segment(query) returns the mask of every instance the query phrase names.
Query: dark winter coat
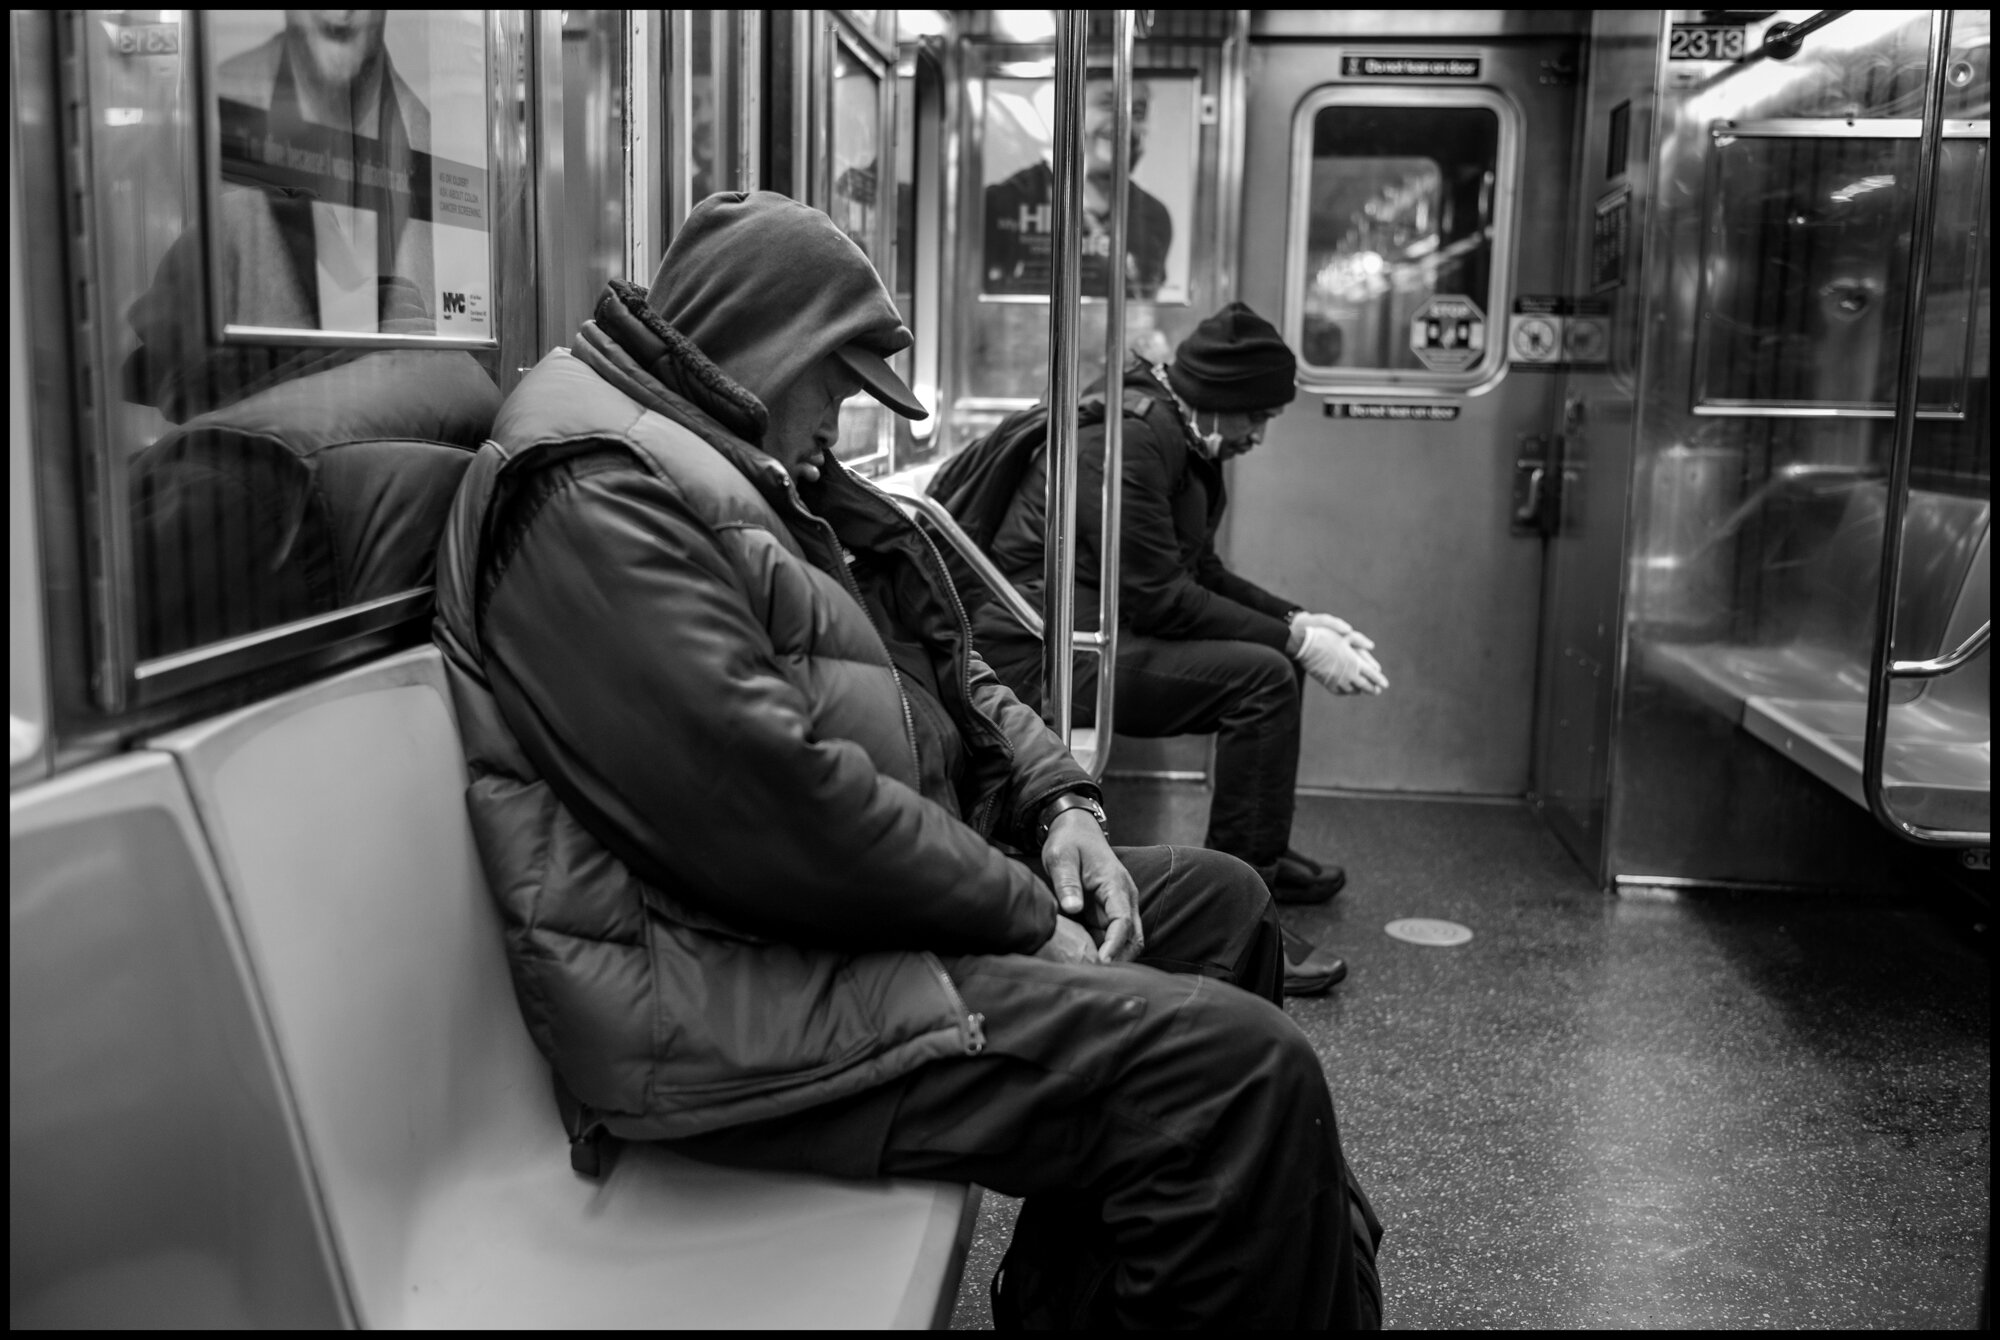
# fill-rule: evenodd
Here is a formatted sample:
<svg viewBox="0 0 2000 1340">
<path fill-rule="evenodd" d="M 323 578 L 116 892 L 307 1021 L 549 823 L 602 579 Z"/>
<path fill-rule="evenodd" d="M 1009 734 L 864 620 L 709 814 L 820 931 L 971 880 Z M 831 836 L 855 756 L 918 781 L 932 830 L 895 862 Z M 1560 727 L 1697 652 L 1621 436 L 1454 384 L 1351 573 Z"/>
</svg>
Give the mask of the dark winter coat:
<svg viewBox="0 0 2000 1340">
<path fill-rule="evenodd" d="M 1044 883 L 996 844 L 1022 838 L 1043 803 L 1089 778 L 973 652 L 966 620 L 935 551 L 884 495 L 835 465 L 804 498 L 782 466 L 758 451 L 765 408 L 644 305 L 644 289 L 616 284 L 570 350 L 550 353 L 509 397 L 457 500 L 440 557 L 438 640 L 447 658 L 473 778 L 468 800 L 488 878 L 502 909 L 517 997 L 535 1039 L 570 1089 L 619 1135 L 670 1138 L 798 1110 L 877 1085 L 934 1058 L 978 1050 L 984 1042 L 936 954 L 1031 952 L 1052 933 L 1056 906 Z M 929 652 L 940 696 L 966 750 L 951 805 L 920 795 L 923 770 L 905 688 L 848 572 L 845 551 L 861 555 Z"/>
<path fill-rule="evenodd" d="M 1290 633 L 1283 616 L 1297 606 L 1226 569 L 1214 550 L 1214 538 L 1228 500 L 1222 470 L 1199 446 L 1166 385 L 1147 365 L 1135 359 L 1125 367 L 1123 387 L 1123 487 L 1120 526 L 1120 627 L 1167 640 L 1224 639 L 1254 641 L 1283 651 Z M 1102 496 L 1105 431 L 1101 387 L 1094 387 L 1079 410 L 1076 623 L 1087 630 L 1097 626 L 1101 523 L 1096 500 Z M 1042 606 L 1047 451 L 1028 468 L 991 546 L 991 557 L 1033 606 Z M 994 668 L 1026 699 L 1040 700 L 1040 646 L 995 603 L 979 611 L 975 637 Z"/>
</svg>

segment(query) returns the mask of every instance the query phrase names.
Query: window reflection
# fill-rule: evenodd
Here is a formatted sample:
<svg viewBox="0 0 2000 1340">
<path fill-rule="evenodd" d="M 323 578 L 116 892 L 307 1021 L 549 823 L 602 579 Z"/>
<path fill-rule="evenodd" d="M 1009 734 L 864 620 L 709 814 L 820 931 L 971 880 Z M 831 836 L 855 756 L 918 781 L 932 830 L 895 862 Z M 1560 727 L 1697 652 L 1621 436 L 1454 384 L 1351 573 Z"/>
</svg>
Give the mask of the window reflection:
<svg viewBox="0 0 2000 1340">
<path fill-rule="evenodd" d="M 880 151 L 880 79 L 848 50 L 844 43 L 836 42 L 833 96 L 831 207 L 833 220 L 873 258 L 879 247 L 876 239 L 878 162 Z"/>
<path fill-rule="evenodd" d="M 615 277 L 650 283 L 651 275 L 624 275 L 624 178 L 625 156 L 623 66 L 625 11 L 567 10 L 563 22 L 563 56 L 565 241 L 560 295 L 564 340 L 589 317 L 608 280 Z"/>
<path fill-rule="evenodd" d="M 1903 336 L 1903 302 L 1917 147 L 1915 139 L 1717 136 L 1708 184 L 1711 211 L 1700 323 L 1699 402 L 1724 405 L 1806 405 L 1886 410 L 1892 402 Z M 1986 141 L 1953 139 L 1943 142 L 1919 377 L 1920 406 L 1927 409 L 1962 409 L 1972 308 L 1983 245 L 1981 202 L 1986 198 Z"/>
<path fill-rule="evenodd" d="M 116 373 L 102 413 L 114 496 L 126 499 L 131 548 L 132 615 L 137 658 L 154 659 L 429 584 L 438 533 L 461 474 L 499 407 L 491 352 L 215 343 L 207 326 L 207 238 L 201 234 L 192 88 L 182 42 L 153 44 L 140 55 L 120 48 L 122 27 L 180 25 L 184 11 L 90 11 L 84 53 L 98 274 L 99 360 Z M 225 186 L 219 218 L 223 319 L 238 325 L 424 333 L 435 328 L 417 236 L 359 186 L 349 202 L 320 200 L 285 186 Z M 242 55 L 224 82 L 251 109 L 261 88 L 272 116 L 323 117 L 328 88 L 368 85 L 368 140 L 426 144 L 456 128 L 429 124 L 437 109 L 403 97 L 397 74 L 382 62 L 366 80 L 371 32 L 396 51 L 399 24 L 425 23 L 424 12 L 367 13 L 338 23 L 330 56 L 359 56 L 347 83 L 301 74 L 282 37 Z"/>
<path fill-rule="evenodd" d="M 893 278 L 893 267 L 882 253 L 878 181 L 881 170 L 882 79 L 850 50 L 844 40 L 835 38 L 832 98 L 832 159 L 828 209 L 835 223 L 869 256 L 880 273 Z M 842 460 L 859 461 L 880 456 L 879 468 L 887 469 L 888 444 L 892 437 L 891 412 L 863 393 L 843 404 L 836 453 Z"/>
<path fill-rule="evenodd" d="M 693 10 L 690 14 L 691 49 L 690 206 L 719 190 L 744 189 L 738 169 L 740 127 L 731 112 L 740 99 L 738 66 L 746 22 L 755 21 L 742 11 Z"/>
<path fill-rule="evenodd" d="M 1489 320 L 1493 320 L 1492 261 L 1499 119 L 1489 108 L 1329 106 L 1314 115 L 1309 174 L 1300 356 L 1308 366 L 1326 369 L 1427 370 L 1414 348 L 1413 319 L 1436 296 L 1467 296 Z"/>
</svg>

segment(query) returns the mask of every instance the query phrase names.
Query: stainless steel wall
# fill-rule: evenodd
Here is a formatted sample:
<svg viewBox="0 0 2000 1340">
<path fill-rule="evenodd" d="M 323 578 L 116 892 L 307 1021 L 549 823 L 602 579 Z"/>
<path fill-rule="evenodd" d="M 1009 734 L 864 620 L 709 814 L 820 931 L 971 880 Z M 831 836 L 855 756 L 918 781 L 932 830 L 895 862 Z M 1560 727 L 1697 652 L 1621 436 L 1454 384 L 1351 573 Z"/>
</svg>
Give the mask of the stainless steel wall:
<svg viewBox="0 0 2000 1340">
<path fill-rule="evenodd" d="M 1630 480 L 1619 555 L 1611 526 L 1586 512 L 1567 541 L 1577 552 L 1553 576 L 1542 760 L 1543 802 L 1558 830 L 1601 876 L 1611 880 L 1880 887 L 1904 853 L 1842 791 L 1748 729 L 1762 703 L 1834 704 L 1851 715 L 1869 639 L 1903 271 L 1913 199 L 1914 126 L 1925 82 L 1927 13 L 1855 10 L 1810 35 L 1796 57 L 1731 63 L 1670 60 L 1658 45 L 1668 23 L 1700 15 L 1668 11 L 1653 33 L 1657 64 L 1653 101 L 1652 162 L 1632 169 L 1634 255 L 1616 329 L 1639 337 L 1636 363 L 1572 385 L 1573 445 L 1588 504 L 1611 476 Z M 1962 120 L 1942 180 L 1938 250 L 1924 337 L 1918 492 L 1913 498 L 1898 654 L 1931 654 L 1955 607 L 1990 511 L 1985 324 L 1991 286 L 1984 276 L 1985 122 Z M 1646 51 L 1646 16 L 1599 12 L 1588 115 L 1601 119 L 1619 78 L 1636 82 Z M 1984 18 L 1960 25 L 1958 117 L 1985 117 Z M 1602 154 L 1596 124 L 1587 131 L 1586 168 Z M 1753 49 L 1769 24 L 1749 28 Z"/>
</svg>

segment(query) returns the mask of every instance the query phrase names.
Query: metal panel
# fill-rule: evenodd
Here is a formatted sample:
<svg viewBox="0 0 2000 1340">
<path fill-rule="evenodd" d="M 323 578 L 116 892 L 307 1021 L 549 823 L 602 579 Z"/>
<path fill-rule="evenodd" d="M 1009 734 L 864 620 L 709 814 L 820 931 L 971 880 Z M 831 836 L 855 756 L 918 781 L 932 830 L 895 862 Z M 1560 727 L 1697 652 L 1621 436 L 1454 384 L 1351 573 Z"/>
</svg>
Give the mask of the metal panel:
<svg viewBox="0 0 2000 1340">
<path fill-rule="evenodd" d="M 1567 373 L 1557 437 L 1562 491 L 1558 526 L 1547 549 L 1538 681 L 1534 798 L 1537 808 L 1569 849 L 1601 883 L 1605 878 L 1607 808 L 1612 766 L 1611 736 L 1628 493 L 1632 474 L 1634 400 L 1644 313 L 1637 258 L 1627 255 L 1602 294 L 1610 306 L 1610 359 L 1605 369 Z M 1580 106 L 1572 228 L 1580 239 L 1589 236 L 1601 203 L 1626 212 L 1630 238 L 1642 237 L 1651 202 L 1655 87 L 1663 30 L 1657 11 L 1608 10 L 1595 12 L 1587 59 L 1588 81 Z M 1569 284 L 1578 293 L 1598 288 L 1590 246 L 1573 246 Z"/>
<path fill-rule="evenodd" d="M 1917 109 L 1925 86 L 1925 12 L 1847 10 L 1814 33 L 1794 59 L 1738 64 L 1661 61 L 1653 159 L 1643 171 L 1653 193 L 1632 275 L 1647 315 L 1632 429 L 1633 475 L 1623 569 L 1630 590 L 1622 613 L 1605 874 L 1846 888 L 1881 888 L 1908 857 L 1896 841 L 1860 819 L 1853 804 L 1782 752 L 1741 729 L 1745 692 L 1723 705 L 1687 689 L 1673 668 L 1694 658 L 1752 662 L 1758 656 L 1849 662 L 1847 643 L 1869 636 L 1867 617 L 1846 612 L 1873 591 L 1875 560 L 1843 555 L 1879 485 L 1890 439 L 1884 421 L 1846 417 L 1698 417 L 1690 408 L 1708 167 L 1717 122 L 1786 128 L 1838 115 L 1860 127 L 1883 121 L 1896 134 Z M 1977 497 L 1989 477 L 1984 427 L 1975 414 L 1963 423 L 1925 417 L 1916 448 L 1954 493 Z M 1706 586 L 1712 575 L 1665 561 L 1695 555 L 1689 541 L 1721 561 L 1723 604 L 1692 619 L 1680 573 Z M 1709 484 L 1742 501 L 1673 497 L 1691 478 L 1680 468 L 1701 453 L 1736 465 L 1709 473 Z M 1829 672 L 1820 691 L 1746 695 L 1821 700 L 1839 696 L 1840 675 Z M 1875 283 L 1886 256 L 1863 256 L 1847 272 Z M 1978 117 L 1976 80 L 1953 117 Z M 1927 592 L 1910 582 L 1900 596 L 1949 598 L 1951 585 Z M 1899 645 L 1899 656 L 1950 649 Z"/>
<path fill-rule="evenodd" d="M 10 116 L 9 196 L 10 362 L 9 394 L 10 744 L 10 787 L 41 775 L 46 768 L 49 715 L 42 608 L 42 577 L 37 548 L 36 503 L 31 460 L 33 438 L 30 345 L 26 328 L 18 174 L 18 118 Z"/>
<path fill-rule="evenodd" d="M 533 112 L 535 150 L 531 163 L 534 176 L 537 273 L 543 277 L 536 290 L 539 320 L 538 351 L 560 346 L 572 336 L 573 328 L 565 302 L 568 259 L 572 243 L 567 237 L 567 220 L 565 103 L 562 11 L 532 11 L 527 36 L 531 61 L 529 104 Z"/>
<path fill-rule="evenodd" d="M 649 284 L 662 253 L 665 209 L 663 124 L 664 78 L 660 11 L 637 10 L 628 12 L 623 89 L 626 100 L 624 182 L 626 233 L 626 277 L 633 282 Z"/>
<path fill-rule="evenodd" d="M 1517 796 L 1528 790 L 1540 562 L 1539 541 L 1508 534 L 1516 437 L 1547 432 L 1557 418 L 1557 378 L 1509 374 L 1486 394 L 1445 398 L 1459 411 L 1454 422 L 1362 422 L 1327 418 L 1320 397 L 1302 397 L 1270 427 L 1262 447 L 1231 466 L 1232 513 L 1258 522 L 1231 524 L 1224 557 L 1233 569 L 1290 599 L 1346 617 L 1374 638 L 1392 689 L 1380 697 L 1335 698 L 1309 688 L 1298 781 L 1303 786 Z M 1479 84 L 1520 108 L 1523 144 L 1534 146 L 1534 170 L 1520 174 L 1512 290 L 1546 294 L 1561 292 L 1574 90 L 1548 71 L 1575 68 L 1576 44 L 1558 38 L 1499 46 L 1453 41 L 1449 54 L 1474 54 L 1483 64 Z M 1331 44 L 1253 41 L 1249 51 L 1244 200 L 1273 203 L 1290 198 L 1294 114 L 1340 67 Z M 1270 206 L 1244 211 L 1240 265 L 1241 297 L 1269 319 L 1284 311 L 1286 213 Z M 1410 51 L 1411 42 L 1359 47 L 1349 40 L 1338 51 Z M 1513 292 L 1496 286 L 1493 319 L 1502 319 Z M 1393 91 L 1370 83 L 1372 97 Z"/>
<path fill-rule="evenodd" d="M 290 1102 L 245 958 L 195 816 L 171 759 L 142 751 L 18 793 L 10 802 L 10 1324 L 17 1327 L 334 1327 L 352 1324 L 330 1257 Z"/>
<path fill-rule="evenodd" d="M 1577 35 L 1587 30 L 1591 11 L 1552 8 L 1466 10 L 1392 9 L 1287 9 L 1250 10 L 1252 36 L 1259 39 L 1402 38 L 1453 39 Z"/>
</svg>

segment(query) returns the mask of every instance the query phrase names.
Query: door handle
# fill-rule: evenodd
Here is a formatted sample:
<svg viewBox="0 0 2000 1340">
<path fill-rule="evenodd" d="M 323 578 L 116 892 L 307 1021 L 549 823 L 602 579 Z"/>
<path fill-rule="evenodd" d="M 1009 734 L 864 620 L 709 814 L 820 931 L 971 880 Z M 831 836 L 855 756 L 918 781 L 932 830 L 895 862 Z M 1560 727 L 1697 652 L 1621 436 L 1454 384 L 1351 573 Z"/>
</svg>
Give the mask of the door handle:
<svg viewBox="0 0 2000 1340">
<path fill-rule="evenodd" d="M 1534 464 L 1528 473 L 1524 489 L 1524 496 L 1514 512 L 1514 525 L 1524 528 L 1539 529 L 1543 490 L 1546 478 L 1546 468 L 1540 464 Z"/>
<path fill-rule="evenodd" d="M 1518 439 L 1510 522 L 1514 534 L 1538 534 L 1546 538 L 1555 534 L 1558 528 L 1563 480 L 1557 464 L 1560 440 L 1540 435 L 1524 435 Z"/>
</svg>

